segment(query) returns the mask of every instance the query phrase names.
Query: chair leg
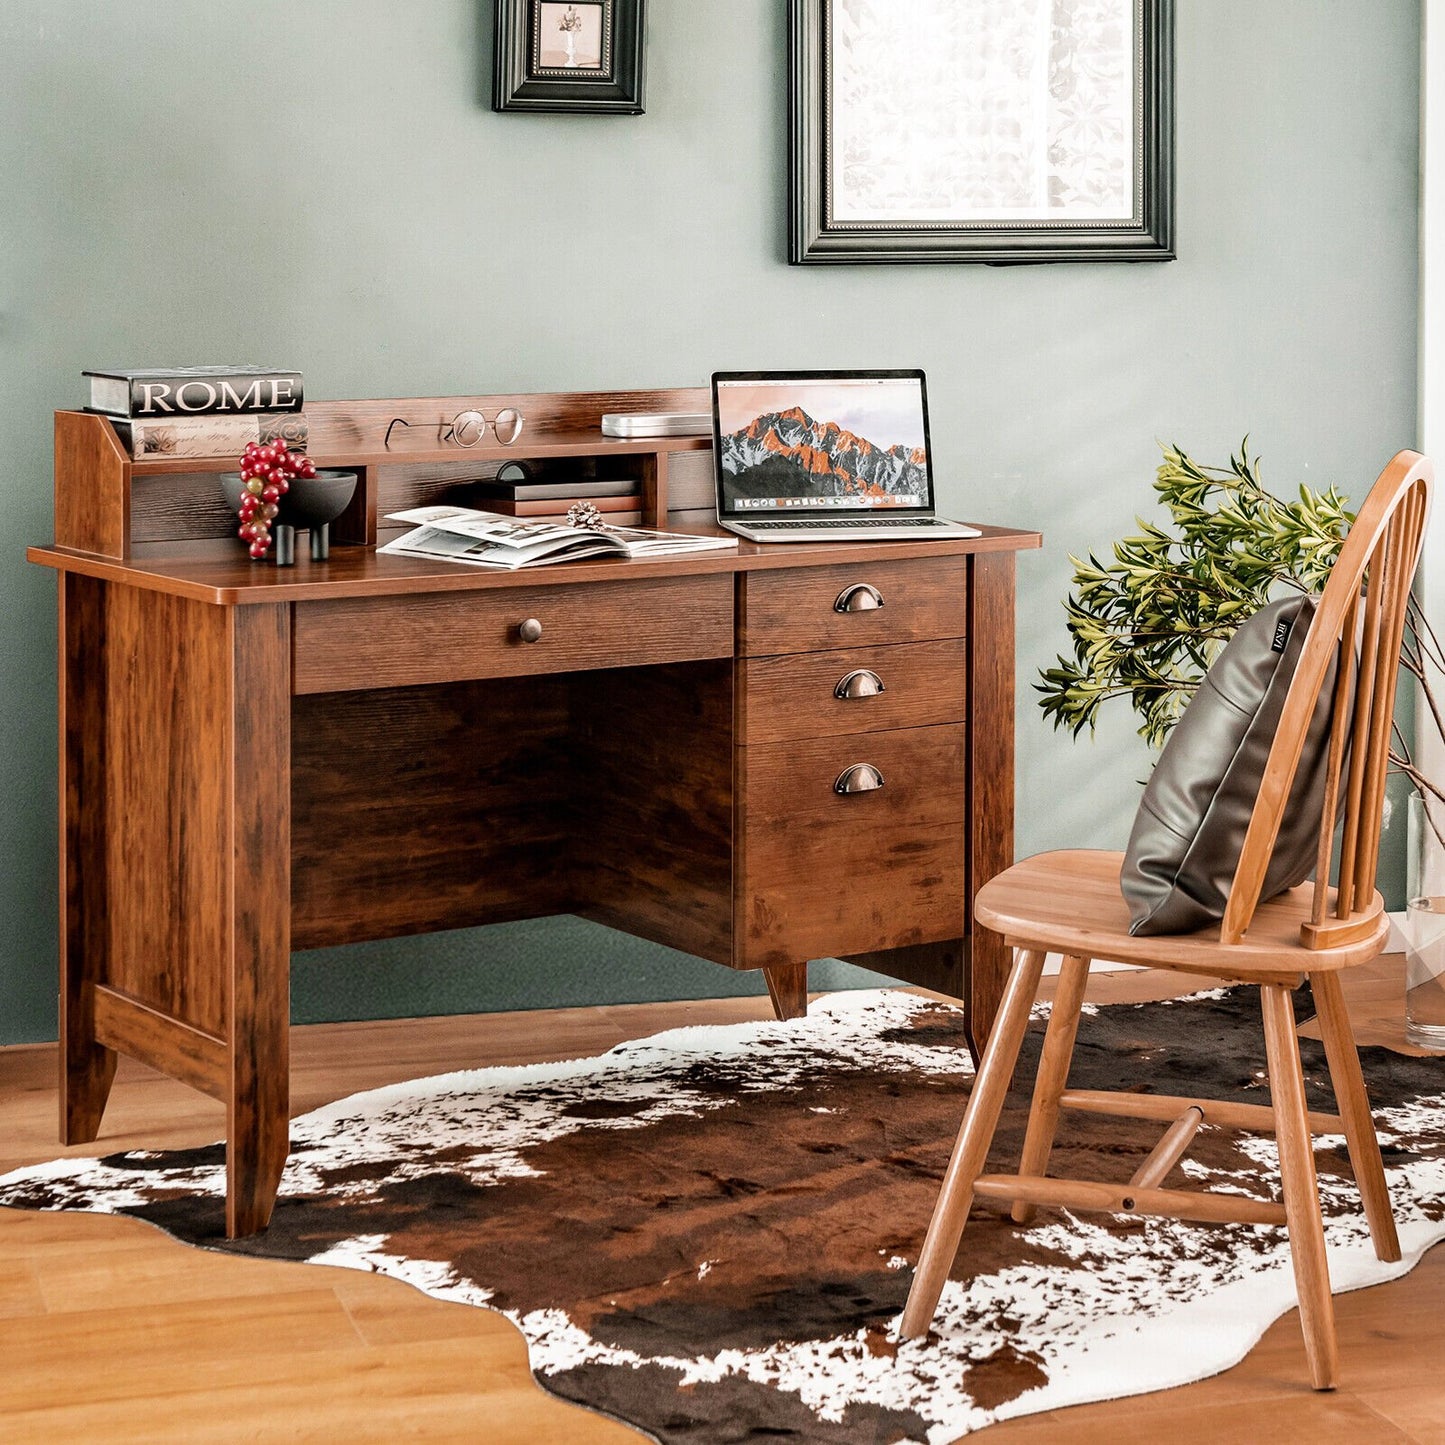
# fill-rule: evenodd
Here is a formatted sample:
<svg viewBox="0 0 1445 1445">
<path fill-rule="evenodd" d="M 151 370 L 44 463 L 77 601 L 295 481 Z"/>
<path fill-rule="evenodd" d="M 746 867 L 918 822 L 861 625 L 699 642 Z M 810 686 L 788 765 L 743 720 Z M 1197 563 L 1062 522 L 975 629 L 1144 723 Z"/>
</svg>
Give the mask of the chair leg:
<svg viewBox="0 0 1445 1445">
<path fill-rule="evenodd" d="M 1026 1176 L 1043 1175 L 1046 1171 L 1059 1119 L 1059 1099 L 1066 1086 L 1090 965 L 1088 957 L 1067 956 L 1063 962 L 1042 1050 L 1019 1172 Z M 1037 1207 L 1024 1201 L 1015 1201 L 1010 1215 L 1017 1224 L 1029 1224 Z"/>
<path fill-rule="evenodd" d="M 1310 978 L 1333 1088 L 1344 1127 L 1351 1161 L 1378 1258 L 1390 1263 L 1402 1257 L 1377 1137 L 1353 1033 L 1337 972 L 1322 972 Z"/>
<path fill-rule="evenodd" d="M 1280 985 L 1263 985 L 1261 989 L 1268 1066 L 1288 1232 L 1302 1328 L 1313 1386 L 1320 1390 L 1335 1388 L 1337 1372 L 1337 1349 L 1324 1236 L 1293 1008 L 1289 991 Z"/>
<path fill-rule="evenodd" d="M 998 1016 L 991 1031 L 929 1227 L 902 1318 L 901 1335 L 906 1340 L 927 1333 L 964 1229 L 973 1197 L 973 1185 L 982 1170 L 998 1122 L 1041 977 L 1045 954 L 1038 950 L 1020 950 L 1012 969 Z"/>
</svg>

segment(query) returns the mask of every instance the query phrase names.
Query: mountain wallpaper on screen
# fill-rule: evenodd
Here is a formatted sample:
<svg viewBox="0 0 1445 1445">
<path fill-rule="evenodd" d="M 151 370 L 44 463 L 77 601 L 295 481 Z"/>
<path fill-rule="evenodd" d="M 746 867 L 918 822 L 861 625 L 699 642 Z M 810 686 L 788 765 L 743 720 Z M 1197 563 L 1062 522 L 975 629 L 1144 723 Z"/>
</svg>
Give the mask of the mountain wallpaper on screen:
<svg viewBox="0 0 1445 1445">
<path fill-rule="evenodd" d="M 811 495 L 922 499 L 926 490 L 926 451 L 898 445 L 883 449 L 831 422 L 819 423 L 799 406 L 780 412 L 765 412 L 744 428 L 721 438 L 721 461 L 736 497 L 767 497 Z"/>
</svg>

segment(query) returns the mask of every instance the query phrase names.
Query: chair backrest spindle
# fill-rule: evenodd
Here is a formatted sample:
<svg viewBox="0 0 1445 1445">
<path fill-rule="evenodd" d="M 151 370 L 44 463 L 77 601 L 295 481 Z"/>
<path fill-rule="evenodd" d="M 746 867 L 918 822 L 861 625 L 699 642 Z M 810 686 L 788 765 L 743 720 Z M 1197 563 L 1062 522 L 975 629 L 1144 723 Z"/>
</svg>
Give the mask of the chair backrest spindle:
<svg viewBox="0 0 1445 1445">
<path fill-rule="evenodd" d="M 1362 906 L 1372 897 L 1378 860 L 1396 688 L 1405 609 L 1417 559 L 1417 551 L 1406 556 L 1411 524 L 1411 498 L 1392 518 L 1391 541 L 1382 582 L 1384 623 L 1377 661 L 1375 704 L 1371 718 L 1368 793 L 1362 804 L 1359 825 L 1364 835 L 1362 844 L 1356 851 L 1353 895 L 1354 906 Z M 1348 917 L 1337 909 L 1336 917 Z"/>
<path fill-rule="evenodd" d="M 1356 677 L 1357 653 L 1353 646 L 1339 648 L 1340 662 L 1336 674 L 1331 733 L 1327 762 L 1326 787 L 1322 812 L 1323 822 L 1316 853 L 1316 881 L 1312 903 L 1311 922 L 1317 926 L 1323 923 L 1328 909 L 1328 884 L 1335 822 L 1338 816 L 1341 775 Z M 1347 608 L 1342 628 L 1342 636 L 1348 638 L 1356 636 L 1359 623 L 1358 597 L 1354 597 Z"/>
<path fill-rule="evenodd" d="M 1388 656 L 1388 619 L 1392 580 L 1397 568 L 1392 568 L 1390 547 L 1398 530 L 1396 517 L 1387 530 L 1384 545 L 1367 570 L 1364 584 L 1368 597 L 1378 598 L 1361 666 L 1373 669 L 1367 687 L 1362 686 L 1354 723 L 1361 744 L 1357 750 L 1360 765 L 1358 787 L 1350 790 L 1355 805 L 1346 811 L 1343 833 L 1350 850 L 1347 861 L 1342 847 L 1341 869 L 1344 915 L 1336 908 L 1336 916 L 1346 916 L 1367 899 L 1375 881 L 1370 849 L 1370 815 L 1375 803 L 1377 783 L 1382 790 L 1384 760 L 1378 756 L 1379 731 L 1382 721 L 1388 723 L 1381 706 L 1386 693 L 1391 692 L 1399 658 Z"/>
</svg>

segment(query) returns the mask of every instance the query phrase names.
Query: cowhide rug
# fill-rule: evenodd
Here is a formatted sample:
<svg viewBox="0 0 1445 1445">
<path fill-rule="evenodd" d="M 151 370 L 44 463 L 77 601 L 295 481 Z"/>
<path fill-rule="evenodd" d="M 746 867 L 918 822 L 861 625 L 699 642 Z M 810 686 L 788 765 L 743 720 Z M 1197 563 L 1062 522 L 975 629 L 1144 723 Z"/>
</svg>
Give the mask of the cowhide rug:
<svg viewBox="0 0 1445 1445">
<path fill-rule="evenodd" d="M 806 1020 L 672 1031 L 581 1061 L 451 1074 L 356 1095 L 299 1119 L 272 1226 L 264 1236 L 228 1244 L 221 1237 L 221 1147 L 52 1162 L 0 1178 L 0 1204 L 127 1213 L 150 1221 L 183 1240 L 240 1253 L 381 1270 L 438 1297 L 501 1309 L 528 1337 L 535 1376 L 549 1391 L 631 1422 L 663 1441 L 942 1442 L 1007 1417 L 1188 1382 L 1231 1366 L 1295 1299 L 1282 1230 L 1124 1222 L 1045 1211 L 1026 1229 L 977 1207 L 930 1339 L 899 1346 L 893 1335 L 971 1077 L 958 1010 L 903 992 L 870 992 L 815 1002 Z M 1335 1289 L 1350 1289 L 1403 1274 L 1445 1230 L 1445 1062 L 1369 1050 L 1365 1059 L 1406 1259 L 1392 1266 L 1374 1260 L 1341 1138 L 1321 1139 L 1317 1153 Z M 1092 1009 L 1082 1025 L 1072 1084 L 1264 1099 L 1257 994 L 1243 989 L 1172 1003 Z M 1158 1136 L 1159 1126 L 1066 1114 L 1056 1168 L 1126 1179 Z M 1261 1189 L 1274 1144 L 1206 1129 L 1184 1173 L 1229 1188 Z M 1027 1097 L 1016 1089 L 993 1156 L 1010 1168 L 1020 1147 Z M 1303 1043 L 1316 1106 L 1330 1105 L 1320 1047 Z M 1036 1020 L 1024 1058 L 1031 1079 L 1043 1022 Z"/>
</svg>

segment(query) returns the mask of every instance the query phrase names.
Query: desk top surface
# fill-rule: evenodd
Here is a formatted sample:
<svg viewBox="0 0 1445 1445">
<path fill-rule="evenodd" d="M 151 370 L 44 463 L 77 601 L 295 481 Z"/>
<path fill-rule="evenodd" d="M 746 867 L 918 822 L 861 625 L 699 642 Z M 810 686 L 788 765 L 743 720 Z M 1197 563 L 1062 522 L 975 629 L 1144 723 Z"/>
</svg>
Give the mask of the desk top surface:
<svg viewBox="0 0 1445 1445">
<path fill-rule="evenodd" d="M 312 601 L 336 598 L 471 590 L 757 570 L 916 557 L 1016 551 L 1040 547 L 1041 533 L 979 524 L 983 533 L 979 538 L 904 542 L 758 544 L 740 540 L 737 548 L 640 560 L 610 558 L 572 562 L 507 572 L 379 552 L 370 547 L 333 545 L 329 561 L 312 562 L 299 547 L 294 568 L 252 562 L 231 539 L 137 544 L 131 559 L 123 561 L 52 545 L 28 548 L 28 560 L 56 569 L 218 605 Z M 711 522 L 672 519 L 669 530 L 702 534 L 719 534 Z"/>
</svg>

